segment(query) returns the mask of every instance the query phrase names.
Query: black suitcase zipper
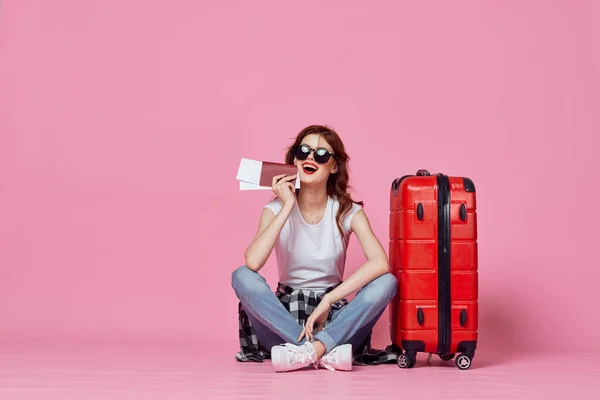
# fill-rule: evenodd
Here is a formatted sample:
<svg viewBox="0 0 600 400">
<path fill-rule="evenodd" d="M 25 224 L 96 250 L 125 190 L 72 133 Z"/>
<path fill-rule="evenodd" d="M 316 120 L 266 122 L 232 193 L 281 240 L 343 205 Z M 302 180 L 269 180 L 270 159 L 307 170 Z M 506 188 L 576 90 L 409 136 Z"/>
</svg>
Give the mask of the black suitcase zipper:
<svg viewBox="0 0 600 400">
<path fill-rule="evenodd" d="M 447 176 L 437 173 L 438 199 L 438 348 L 437 353 L 444 356 L 450 352 L 451 334 L 451 299 L 450 286 L 451 282 L 450 261 L 450 230 L 451 226 L 450 211 L 450 189 L 449 180 Z"/>
</svg>

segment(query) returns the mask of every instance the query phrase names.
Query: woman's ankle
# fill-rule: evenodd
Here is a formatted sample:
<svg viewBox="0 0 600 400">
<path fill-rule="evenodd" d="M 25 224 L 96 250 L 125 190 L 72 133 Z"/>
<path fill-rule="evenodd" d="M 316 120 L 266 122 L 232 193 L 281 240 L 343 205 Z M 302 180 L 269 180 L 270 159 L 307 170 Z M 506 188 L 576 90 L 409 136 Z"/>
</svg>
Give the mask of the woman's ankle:
<svg viewBox="0 0 600 400">
<path fill-rule="evenodd" d="M 311 342 L 316 352 L 318 360 L 319 359 L 322 357 L 326 350 L 325 345 L 324 347 L 323 343 L 318 340 L 313 340 L 315 341 Z"/>
</svg>

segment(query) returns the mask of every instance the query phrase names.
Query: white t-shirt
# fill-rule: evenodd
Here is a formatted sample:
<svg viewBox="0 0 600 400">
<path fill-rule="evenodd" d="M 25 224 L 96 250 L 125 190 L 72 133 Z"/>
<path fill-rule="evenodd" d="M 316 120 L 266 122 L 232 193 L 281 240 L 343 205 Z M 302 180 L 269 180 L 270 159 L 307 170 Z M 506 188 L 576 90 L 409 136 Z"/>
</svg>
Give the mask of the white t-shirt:
<svg viewBox="0 0 600 400">
<path fill-rule="evenodd" d="M 323 218 L 319 223 L 312 225 L 307 223 L 302 216 L 296 202 L 293 209 L 283 227 L 275 246 L 276 255 L 280 282 L 293 288 L 309 290 L 320 292 L 333 285 L 341 282 L 343 278 L 346 258 L 346 253 L 351 233 L 350 223 L 353 216 L 362 208 L 355 202 L 343 222 L 344 236 L 341 236 L 336 223 L 336 215 L 339 205 L 336 198 L 328 196 L 328 202 Z M 265 207 L 271 209 L 275 215 L 282 209 L 282 201 L 277 198 L 268 203 Z"/>
</svg>

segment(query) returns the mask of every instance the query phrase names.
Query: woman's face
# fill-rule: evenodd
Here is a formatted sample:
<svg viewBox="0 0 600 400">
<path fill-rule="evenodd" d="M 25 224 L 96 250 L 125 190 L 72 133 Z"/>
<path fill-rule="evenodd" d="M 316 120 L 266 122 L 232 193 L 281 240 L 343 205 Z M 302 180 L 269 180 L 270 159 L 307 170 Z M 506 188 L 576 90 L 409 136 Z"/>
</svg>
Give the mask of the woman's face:
<svg viewBox="0 0 600 400">
<path fill-rule="evenodd" d="M 309 134 L 301 140 L 299 147 L 305 146 L 311 149 L 306 159 L 302 160 L 298 159 L 295 155 L 294 162 L 298 169 L 301 183 L 312 185 L 326 184 L 327 181 L 330 174 L 337 172 L 337 164 L 333 156 L 329 157 L 329 159 L 326 163 L 322 164 L 315 161 L 315 152 L 312 150 L 325 149 L 329 152 L 333 153 L 333 149 L 326 140 L 317 134 Z"/>
</svg>

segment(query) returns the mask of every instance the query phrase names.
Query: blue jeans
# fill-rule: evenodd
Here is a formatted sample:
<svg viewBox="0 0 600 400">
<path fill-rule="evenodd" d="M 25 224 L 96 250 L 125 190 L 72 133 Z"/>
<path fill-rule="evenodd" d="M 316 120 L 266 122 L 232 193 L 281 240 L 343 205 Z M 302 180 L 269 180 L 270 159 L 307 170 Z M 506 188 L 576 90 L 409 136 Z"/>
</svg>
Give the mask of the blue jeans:
<svg viewBox="0 0 600 400">
<path fill-rule="evenodd" d="M 303 328 L 284 307 L 261 275 L 251 270 L 245 266 L 241 266 L 232 273 L 232 286 L 239 300 L 244 307 L 257 335 L 259 342 L 269 351 L 273 346 L 285 343 L 290 343 L 299 345 L 304 343 L 307 339 L 297 340 Z M 387 273 L 370 282 L 360 289 L 352 301 L 340 310 L 335 310 L 329 324 L 314 337 L 326 347 L 326 353 L 341 344 L 352 344 L 353 350 L 362 345 L 388 304 L 397 292 L 397 280 L 392 274 Z"/>
</svg>

